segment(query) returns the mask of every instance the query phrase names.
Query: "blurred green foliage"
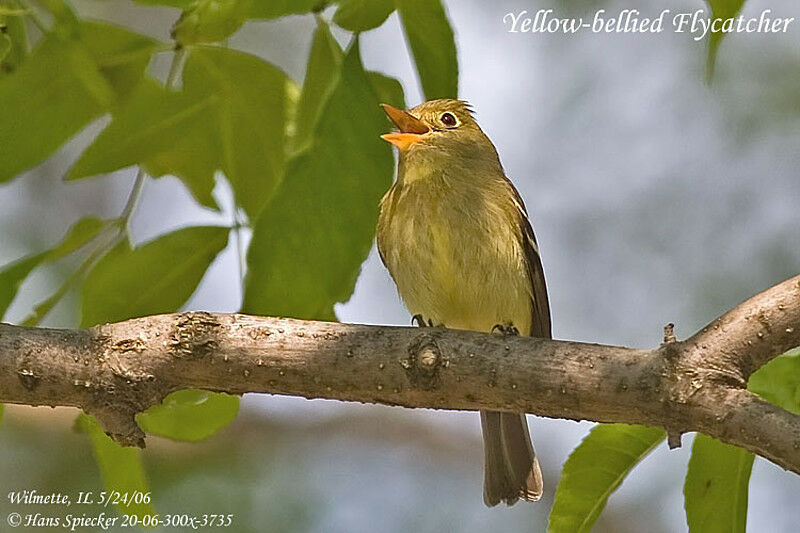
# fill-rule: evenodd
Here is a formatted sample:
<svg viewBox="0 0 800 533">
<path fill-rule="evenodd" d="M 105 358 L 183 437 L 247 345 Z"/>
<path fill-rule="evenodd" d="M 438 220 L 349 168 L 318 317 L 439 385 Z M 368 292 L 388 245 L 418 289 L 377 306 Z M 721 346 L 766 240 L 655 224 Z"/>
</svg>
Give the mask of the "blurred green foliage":
<svg viewBox="0 0 800 533">
<path fill-rule="evenodd" d="M 6 267 L 0 273 L 0 319 L 2 317 L 15 296 L 22 282 L 35 268 L 45 263 L 56 261 L 75 252 L 93 240 L 106 228 L 110 225 L 110 221 L 103 221 L 93 217 L 85 217 L 74 224 L 60 243 L 50 250 L 34 254 L 21 259 Z"/>
<path fill-rule="evenodd" d="M 157 435 L 179 441 L 194 442 L 206 439 L 232 422 L 238 412 L 239 404 L 238 397 L 225 394 L 217 394 L 206 391 L 189 389 L 174 392 L 166 397 L 161 404 L 150 408 L 146 411 L 137 415 L 136 420 L 140 427 L 148 434 Z"/>
<path fill-rule="evenodd" d="M 748 492 L 748 484 L 754 458 L 753 454 L 743 449 L 723 443 L 699 433 L 694 440 L 684 487 L 685 507 L 690 532 L 718 532 L 741 533 L 746 532 Z"/>
<path fill-rule="evenodd" d="M 584 533 L 591 530 L 604 508 L 609 497 L 619 486 L 631 470 L 665 438 L 665 432 L 657 428 L 620 424 L 601 424 L 592 429 L 570 456 L 563 468 L 548 526 L 548 533 Z"/>
<path fill-rule="evenodd" d="M 313 141 L 313 133 L 326 103 L 339 78 L 342 51 L 338 43 L 331 33 L 329 25 L 322 19 L 318 17 L 305 74 L 305 80 L 297 102 L 295 120 L 296 126 L 292 140 L 292 153 L 307 149 L 307 145 Z"/>
<path fill-rule="evenodd" d="M 748 389 L 763 397 L 764 399 L 793 413 L 800 414 L 800 349 L 794 349 L 771 361 L 755 372 L 748 381 Z"/>
<path fill-rule="evenodd" d="M 217 207 L 212 195 L 214 184 L 214 173 L 218 165 L 217 148 L 215 144 L 215 134 L 206 125 L 214 103 L 213 98 L 203 98 L 184 92 L 169 91 L 154 80 L 146 79 L 137 85 L 129 99 L 116 110 L 112 121 L 69 170 L 68 179 L 78 179 L 112 171 L 139 163 L 154 177 L 170 174 L 180 178 L 200 204 L 209 207 Z M 139 134 L 146 127 L 146 135 Z"/>
<path fill-rule="evenodd" d="M 357 39 L 337 68 L 324 67 L 334 75 L 327 101 L 317 102 L 323 109 L 315 126 L 310 146 L 290 161 L 287 173 L 292 179 L 287 178 L 255 224 L 247 259 L 251 269 L 247 279 L 243 309 L 248 313 L 323 319 L 334 319 L 333 305 L 348 299 L 354 288 L 357 276 L 372 244 L 380 199 L 391 183 L 393 162 L 389 146 L 378 137 L 386 128 L 386 122 L 359 57 Z M 300 97 L 300 112 L 306 99 Z"/>
<path fill-rule="evenodd" d="M 75 423 L 75 429 L 88 435 L 93 447 L 94 455 L 106 488 L 108 492 L 116 491 L 120 494 L 128 494 L 145 493 L 150 491 L 138 448 L 120 446 L 107 436 L 94 418 L 84 414 L 80 414 Z M 140 518 L 154 513 L 154 508 L 151 502 L 147 503 L 134 503 L 130 505 L 119 506 L 119 510 L 125 514 L 134 515 Z"/>
<path fill-rule="evenodd" d="M 747 510 L 750 474 L 755 457 L 751 452 L 726 444 L 699 433 L 694 442 L 684 487 L 686 513 L 690 531 L 711 532 L 745 532 L 747 523 Z M 748 389 L 780 407 L 794 413 L 800 413 L 800 350 L 796 349 L 777 357 L 756 371 L 749 379 Z"/>
<path fill-rule="evenodd" d="M 407 41 L 412 51 L 423 91 L 426 99 L 445 98 L 456 98 L 458 91 L 458 63 L 453 31 L 444 8 L 439 0 L 395 0 Z"/>
<path fill-rule="evenodd" d="M 87 51 L 100 72 L 109 84 L 119 100 L 123 99 L 137 86 L 149 64 L 151 57 L 161 44 L 156 40 L 116 26 L 98 22 L 84 20 L 79 23 L 80 41 Z"/>
<path fill-rule="evenodd" d="M 251 5 L 253 0 L 197 0 L 185 8 L 172 30 L 172 36 L 175 41 L 183 46 L 201 43 L 211 43 L 225 40 L 242 26 L 250 12 Z"/>
<path fill-rule="evenodd" d="M 745 3 L 745 0 L 707 0 L 711 11 L 711 18 L 727 19 L 736 17 L 740 12 Z M 706 71 L 707 81 L 711 81 L 714 77 L 716 61 L 720 45 L 725 34 L 720 31 L 711 31 L 709 36 L 708 53 Z"/>
<path fill-rule="evenodd" d="M 47 252 L 43 252 L 28 256 L 20 259 L 9 265 L 6 265 L 0 273 L 0 314 L 4 314 L 12 302 L 22 283 L 36 267 L 40 264 Z"/>
<path fill-rule="evenodd" d="M 378 200 L 390 183 L 393 169 L 390 148 L 377 137 L 389 127 L 377 104 L 382 101 L 404 105 L 400 82 L 382 74 L 364 72 L 357 38 L 344 55 L 321 15 L 304 85 L 299 89 L 280 69 L 258 57 L 214 44 L 228 38 L 247 20 L 313 12 L 324 4 L 309 1 L 255 2 L 248 0 L 137 0 L 141 4 L 182 8 L 171 33 L 175 43 L 168 44 L 104 22 L 79 19 L 65 0 L 44 0 L 31 10 L 16 0 L 1 0 L 0 97 L 5 106 L 0 128 L 0 181 L 7 181 L 44 160 L 97 117 L 110 114 L 111 120 L 72 166 L 67 179 L 80 179 L 133 166 L 141 168 L 130 197 L 119 219 L 104 221 L 88 217 L 78 222 L 55 248 L 19 259 L 0 269 L 0 311 L 5 313 L 25 279 L 39 266 L 76 254 L 78 263 L 59 289 L 34 308 L 24 323 L 37 325 L 70 290 L 79 289 L 82 327 L 182 308 L 216 257 L 227 247 L 228 234 L 239 227 L 186 227 L 133 246 L 126 232 L 145 176 L 177 175 L 200 205 L 218 210 L 211 192 L 219 175 L 229 180 L 237 207 L 255 231 L 247 266 L 249 274 L 244 307 L 255 312 L 334 319 L 333 304 L 348 299 L 373 239 Z M 162 404 L 138 415 L 138 422 L 147 433 L 190 442 L 205 439 L 230 423 L 238 412 L 239 398 L 189 389 L 171 394 Z M 121 448 L 106 436 L 93 418 L 83 415 L 75 426 L 88 435 L 107 488 L 123 491 L 147 489 L 139 450 Z M 351 32 L 379 27 L 394 9 L 393 2 L 341 2 L 333 21 Z M 165 85 L 147 72 L 153 56 L 165 52 L 173 54 L 171 73 Z M 30 54 L 25 19 L 30 18 L 42 34 Z M 152 505 L 120 511 L 138 514 L 152 512 Z M 456 68 L 449 79 L 437 83 L 456 87 Z M 442 47 L 455 51 L 453 42 L 441 42 Z M 44 10 L 50 23 L 39 17 Z"/>
<path fill-rule="evenodd" d="M 339 0 L 337 9 L 333 17 L 334 23 L 346 30 L 357 32 L 369 30 L 380 26 L 395 9 L 394 0 Z"/>
<path fill-rule="evenodd" d="M 7 1 L 0 2 L 0 36 L 0 77 L 15 71 L 28 51 L 27 33 L 24 19 L 18 15 L 22 14 L 22 10 L 17 7 L 13 7 L 9 6 Z"/>
<path fill-rule="evenodd" d="M 211 262 L 227 245 L 228 229 L 224 227 L 206 226 L 196 226 L 182 229 L 165 235 L 135 248 L 125 239 L 106 254 L 92 269 L 84 283 L 81 296 L 81 326 L 88 327 L 100 324 L 119 321 L 129 318 L 177 311 L 191 296 Z"/>
<path fill-rule="evenodd" d="M 26 169 L 42 161 L 87 124 L 109 109 L 114 99 L 110 85 L 100 73 L 97 65 L 81 42 L 76 39 L 67 39 L 54 33 L 45 37 L 14 74 L 6 77 L 0 83 L 0 99 L 3 103 L 3 121 L 0 127 L 0 145 L 4 147 L 0 155 L 0 182 L 7 181 Z"/>
</svg>

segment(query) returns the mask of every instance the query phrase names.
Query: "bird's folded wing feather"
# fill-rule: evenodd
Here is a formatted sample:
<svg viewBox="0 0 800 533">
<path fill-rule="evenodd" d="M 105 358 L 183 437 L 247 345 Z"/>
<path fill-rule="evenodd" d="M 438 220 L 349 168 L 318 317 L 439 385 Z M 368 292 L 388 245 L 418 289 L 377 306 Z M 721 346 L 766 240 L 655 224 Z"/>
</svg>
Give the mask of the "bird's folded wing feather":
<svg viewBox="0 0 800 533">
<path fill-rule="evenodd" d="M 522 199 L 518 192 L 509 181 L 511 187 L 514 194 L 516 206 L 519 212 L 520 237 L 532 290 L 531 313 L 531 336 L 543 338 L 551 338 L 551 320 L 548 297 L 543 268 L 539 252 L 539 248 Z"/>
</svg>

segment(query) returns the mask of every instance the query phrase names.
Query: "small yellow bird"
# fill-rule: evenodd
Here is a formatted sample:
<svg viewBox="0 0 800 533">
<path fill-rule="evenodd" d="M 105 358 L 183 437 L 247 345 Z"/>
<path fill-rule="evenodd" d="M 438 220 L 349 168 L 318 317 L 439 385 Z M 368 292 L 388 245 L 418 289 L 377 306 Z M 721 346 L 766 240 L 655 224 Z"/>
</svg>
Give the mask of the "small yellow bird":
<svg viewBox="0 0 800 533">
<path fill-rule="evenodd" d="M 396 284 L 401 298 L 420 324 L 490 332 L 529 334 L 538 337 L 552 337 L 548 299 L 538 247 L 521 197 L 505 174 L 494 146 L 475 121 L 468 105 L 464 101 L 444 99 L 428 101 L 406 112 L 385 104 L 384 110 L 400 131 L 381 136 L 399 149 L 398 179 L 382 199 L 377 234 L 379 254 Z M 484 501 L 489 507 L 504 501 L 510 505 L 521 499 L 533 502 L 541 497 L 543 489 L 542 475 L 529 435 L 525 414 L 481 411 L 485 456 Z"/>
</svg>

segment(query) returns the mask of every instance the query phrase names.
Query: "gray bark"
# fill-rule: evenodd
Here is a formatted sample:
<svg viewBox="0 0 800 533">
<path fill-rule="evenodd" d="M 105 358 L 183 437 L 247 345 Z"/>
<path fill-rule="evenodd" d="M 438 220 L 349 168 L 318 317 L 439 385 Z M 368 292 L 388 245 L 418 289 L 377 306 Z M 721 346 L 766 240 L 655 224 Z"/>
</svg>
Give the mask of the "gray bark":
<svg viewBox="0 0 800 533">
<path fill-rule="evenodd" d="M 747 379 L 759 366 L 800 343 L 800 279 L 799 275 L 765 291 L 731 310 L 685 341 L 677 341 L 667 328 L 664 345 L 650 350 L 432 328 L 370 326 L 200 312 L 150 316 L 78 331 L 0 325 L 0 402 L 35 405 L 76 406 L 96 416 L 108 434 L 122 444 L 144 446 L 144 435 L 134 421 L 134 415 L 159 402 L 170 392 L 188 387 L 239 394 L 255 392 L 440 409 L 526 412 L 548 417 L 650 425 L 667 429 L 671 445 L 679 445 L 682 432 L 698 431 L 754 452 L 793 472 L 800 473 L 800 417 L 774 406 L 746 390 Z"/>
</svg>

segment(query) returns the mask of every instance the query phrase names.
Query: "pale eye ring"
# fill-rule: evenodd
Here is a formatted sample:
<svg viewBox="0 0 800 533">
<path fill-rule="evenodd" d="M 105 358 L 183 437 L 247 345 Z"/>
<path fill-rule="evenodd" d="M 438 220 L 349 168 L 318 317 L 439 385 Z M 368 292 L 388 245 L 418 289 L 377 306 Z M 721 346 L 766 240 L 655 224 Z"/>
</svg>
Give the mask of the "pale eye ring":
<svg viewBox="0 0 800 533">
<path fill-rule="evenodd" d="M 451 112 L 446 112 L 441 115 L 440 119 L 443 125 L 449 128 L 455 127 L 459 124 L 457 118 Z"/>
</svg>

